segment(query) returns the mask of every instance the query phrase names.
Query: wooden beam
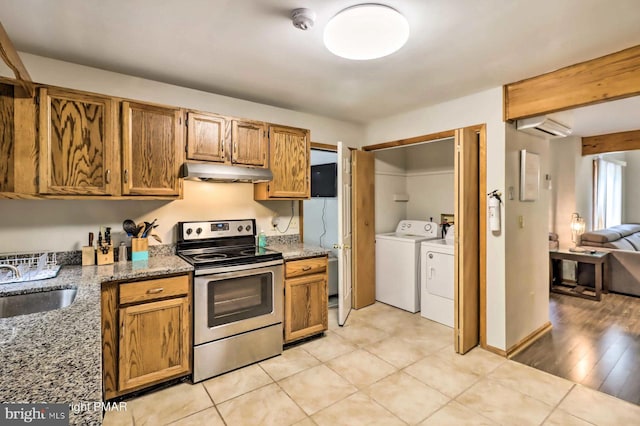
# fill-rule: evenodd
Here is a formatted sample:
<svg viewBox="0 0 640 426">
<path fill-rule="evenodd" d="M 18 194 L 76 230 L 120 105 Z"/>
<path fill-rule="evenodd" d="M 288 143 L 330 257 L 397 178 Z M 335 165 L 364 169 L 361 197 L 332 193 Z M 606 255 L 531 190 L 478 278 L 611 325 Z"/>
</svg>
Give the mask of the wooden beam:
<svg viewBox="0 0 640 426">
<path fill-rule="evenodd" d="M 12 70 L 16 78 L 25 91 L 28 97 L 34 97 L 35 93 L 35 87 L 32 80 L 9 37 L 1 23 L 0 24 L 0 55 L 9 68 Z"/>
<path fill-rule="evenodd" d="M 504 85 L 504 120 L 507 121 L 545 114 L 632 96 L 640 94 L 640 45 L 618 52 L 563 68 L 558 70 L 510 84 Z"/>
<path fill-rule="evenodd" d="M 433 141 L 441 139 L 452 138 L 455 136 L 455 130 L 448 130 L 446 131 L 413 137 L 411 138 L 403 139 L 382 143 L 371 145 L 366 146 L 362 147 L 362 150 L 367 151 L 372 151 L 381 149 L 390 148 L 420 143 Z"/>
<path fill-rule="evenodd" d="M 313 149 L 328 151 L 337 152 L 337 145 L 315 142 L 311 142 L 310 146 L 312 150 Z"/>
<path fill-rule="evenodd" d="M 635 130 L 633 131 L 621 132 L 582 138 L 582 156 L 612 152 L 633 150 L 640 149 L 640 130 Z"/>
</svg>

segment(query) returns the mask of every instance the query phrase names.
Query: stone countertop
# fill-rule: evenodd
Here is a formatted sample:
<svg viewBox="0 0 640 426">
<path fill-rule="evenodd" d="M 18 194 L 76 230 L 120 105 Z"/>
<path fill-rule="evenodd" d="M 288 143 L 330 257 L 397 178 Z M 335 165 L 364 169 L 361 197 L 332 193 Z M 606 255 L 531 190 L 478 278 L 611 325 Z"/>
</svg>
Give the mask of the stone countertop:
<svg viewBox="0 0 640 426">
<path fill-rule="evenodd" d="M 0 285 L 0 296 L 4 296 L 50 290 L 77 287 L 77 293 L 74 302 L 68 307 L 51 311 L 0 319 L 0 403 L 71 403 L 70 424 L 100 425 L 102 418 L 101 407 L 93 411 L 93 403 L 102 401 L 101 310 L 100 297 L 101 283 L 111 281 L 132 280 L 192 271 L 193 267 L 176 256 L 156 256 L 146 261 L 121 263 L 99 266 L 63 266 L 55 278 L 44 280 Z"/>
<path fill-rule="evenodd" d="M 285 260 L 295 260 L 326 255 L 331 253 L 330 249 L 298 242 L 286 243 L 268 244 L 267 248 L 277 251 L 282 252 L 283 256 Z"/>
</svg>

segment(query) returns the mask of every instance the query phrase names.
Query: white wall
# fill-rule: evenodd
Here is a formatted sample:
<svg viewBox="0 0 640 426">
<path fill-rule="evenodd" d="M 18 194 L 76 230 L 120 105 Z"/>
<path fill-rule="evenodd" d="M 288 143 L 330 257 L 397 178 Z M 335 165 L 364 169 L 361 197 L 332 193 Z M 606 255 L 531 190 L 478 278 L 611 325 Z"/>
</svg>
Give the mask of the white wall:
<svg viewBox="0 0 640 426">
<path fill-rule="evenodd" d="M 323 197 L 321 198 L 312 198 L 303 202 L 304 232 L 304 239 L 305 243 L 311 244 L 327 248 L 332 248 L 337 243 L 338 237 L 338 210 L 336 197 Z M 321 151 L 311 149 L 311 165 L 320 164 L 337 163 L 337 154 L 334 152 Z M 337 254 L 337 250 L 332 250 Z"/>
<path fill-rule="evenodd" d="M 549 320 L 548 259 L 548 217 L 550 192 L 544 185 L 544 176 L 549 173 L 549 141 L 523 132 L 516 131 L 514 125 L 507 125 L 506 134 L 506 159 L 505 184 L 508 188 L 513 187 L 513 199 L 504 196 L 505 212 L 503 224 L 507 236 L 505 249 L 506 273 L 506 347 L 510 348 L 526 337 L 533 331 L 544 325 Z M 520 149 L 525 149 L 530 153 L 539 154 L 540 160 L 539 194 L 537 201 L 519 201 L 520 165 Z"/>
<path fill-rule="evenodd" d="M 398 148 L 375 152 L 375 223 L 376 233 L 385 233 L 395 231 L 397 225 L 400 220 L 407 219 L 407 202 L 394 201 L 394 194 L 406 194 L 407 189 L 406 166 L 406 162 L 404 153 L 402 149 Z"/>
<path fill-rule="evenodd" d="M 439 104 L 422 108 L 369 123 L 366 128 L 366 139 L 363 145 L 378 143 L 468 126 L 486 123 L 487 127 L 487 190 L 498 189 L 505 193 L 505 125 L 502 119 L 502 86 Z M 487 344 L 500 349 L 506 349 L 506 325 L 505 273 L 507 266 L 505 262 L 505 233 L 497 235 L 487 232 Z M 542 233 L 546 232 L 547 226 L 546 221 Z M 509 318 L 509 321 L 518 321 L 518 318 Z"/>
<path fill-rule="evenodd" d="M 100 225 L 113 226 L 115 231 L 120 230 L 122 221 L 127 218 L 137 220 L 158 218 L 160 235 L 166 243 L 175 241 L 173 226 L 177 221 L 244 218 L 256 218 L 260 227 L 273 236 L 271 217 L 275 212 L 283 218 L 280 228 L 284 229 L 285 220 L 290 217 L 292 203 L 288 201 L 273 201 L 257 202 L 253 200 L 252 184 L 224 183 L 184 182 L 184 200 L 169 202 L 153 201 L 27 200 L 0 200 L 0 252 L 40 250 L 72 250 L 86 244 L 86 234 L 91 231 L 96 233 Z M 310 129 L 312 140 L 329 142 L 341 140 L 347 145 L 354 147 L 364 139 L 364 128 L 360 125 L 218 95 L 32 55 L 21 52 L 21 57 L 34 81 L 65 87 L 152 102 L 196 109 Z M 287 233 L 298 233 L 298 213 L 294 211 L 295 218 Z M 12 77 L 6 67 L 2 70 L 2 75 Z"/>
<path fill-rule="evenodd" d="M 627 223 L 640 223 L 640 185 L 637 184 L 640 183 L 640 150 L 626 151 L 626 159 L 627 165 L 624 169 L 625 181 L 627 183 L 623 197 L 625 204 L 624 216 Z"/>
<path fill-rule="evenodd" d="M 440 223 L 440 217 L 441 213 L 454 214 L 454 139 L 442 140 L 417 145 L 403 149 L 405 154 L 407 167 L 407 192 L 410 198 L 407 204 L 407 219 L 429 220 L 433 219 L 436 223 Z"/>
</svg>

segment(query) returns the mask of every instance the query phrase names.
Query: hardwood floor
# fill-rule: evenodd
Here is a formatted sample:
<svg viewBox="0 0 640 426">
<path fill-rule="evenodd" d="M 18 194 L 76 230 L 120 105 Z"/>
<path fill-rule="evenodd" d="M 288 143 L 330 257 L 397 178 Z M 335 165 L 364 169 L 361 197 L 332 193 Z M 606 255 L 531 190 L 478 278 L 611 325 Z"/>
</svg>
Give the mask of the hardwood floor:
<svg viewBox="0 0 640 426">
<path fill-rule="evenodd" d="M 527 349 L 513 358 L 513 360 L 570 380 L 630 402 L 640 405 L 640 298 L 610 293 L 603 294 L 600 302 L 551 293 L 550 298 L 550 319 L 553 325 L 553 329 Z"/>
</svg>

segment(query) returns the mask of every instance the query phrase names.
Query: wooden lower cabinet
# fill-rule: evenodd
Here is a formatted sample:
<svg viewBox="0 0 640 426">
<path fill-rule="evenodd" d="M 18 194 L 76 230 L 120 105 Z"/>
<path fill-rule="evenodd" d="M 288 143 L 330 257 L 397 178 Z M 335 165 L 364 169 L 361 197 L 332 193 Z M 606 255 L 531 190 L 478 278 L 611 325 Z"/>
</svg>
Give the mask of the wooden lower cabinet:
<svg viewBox="0 0 640 426">
<path fill-rule="evenodd" d="M 285 263 L 285 293 L 284 342 L 287 343 L 324 332 L 328 327 L 328 302 L 327 279 L 327 256 L 287 262 Z"/>
<path fill-rule="evenodd" d="M 103 373 L 104 399 L 109 399 L 171 379 L 191 374 L 191 355 L 192 351 L 190 309 L 191 304 L 190 277 L 186 275 L 149 280 L 132 283 L 107 283 L 102 286 Z M 133 303 L 121 303 L 131 298 L 122 296 L 127 292 L 131 292 L 132 287 L 140 288 L 142 293 L 148 293 L 148 297 L 144 300 Z"/>
</svg>

